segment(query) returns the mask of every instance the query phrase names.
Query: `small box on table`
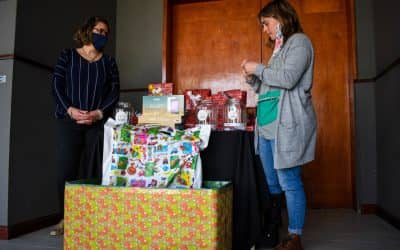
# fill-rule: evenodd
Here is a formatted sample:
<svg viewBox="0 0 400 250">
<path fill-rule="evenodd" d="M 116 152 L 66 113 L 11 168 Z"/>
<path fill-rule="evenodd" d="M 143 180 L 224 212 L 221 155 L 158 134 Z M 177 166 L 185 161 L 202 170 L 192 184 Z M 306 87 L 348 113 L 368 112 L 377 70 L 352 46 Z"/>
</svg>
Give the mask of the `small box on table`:
<svg viewBox="0 0 400 250">
<path fill-rule="evenodd" d="M 174 127 L 176 123 L 181 123 L 183 119 L 181 119 L 184 114 L 184 95 L 173 95 L 171 96 L 143 96 L 143 111 L 142 115 L 138 117 L 138 123 L 155 123 L 168 126 Z"/>
<path fill-rule="evenodd" d="M 148 85 L 148 95 L 153 96 L 164 96 L 173 95 L 173 83 L 151 83 L 149 84 Z"/>
<path fill-rule="evenodd" d="M 142 114 L 142 115 L 138 117 L 138 123 L 141 124 L 158 124 L 171 127 L 174 128 L 176 124 L 178 124 L 182 123 L 182 115 L 178 114 L 164 113 L 153 113 L 151 114 Z"/>
<path fill-rule="evenodd" d="M 182 116 L 184 113 L 184 96 L 182 95 L 173 95 L 171 96 L 143 96 L 143 102 L 142 104 L 143 114 L 154 114 L 158 115 L 163 113 L 178 114 Z"/>
<path fill-rule="evenodd" d="M 66 183 L 65 194 L 64 237 L 64 249 L 232 249 L 232 185 L 228 182 L 204 181 L 202 189 L 159 189 L 106 186 L 99 186 L 100 180 L 83 180 Z"/>
</svg>

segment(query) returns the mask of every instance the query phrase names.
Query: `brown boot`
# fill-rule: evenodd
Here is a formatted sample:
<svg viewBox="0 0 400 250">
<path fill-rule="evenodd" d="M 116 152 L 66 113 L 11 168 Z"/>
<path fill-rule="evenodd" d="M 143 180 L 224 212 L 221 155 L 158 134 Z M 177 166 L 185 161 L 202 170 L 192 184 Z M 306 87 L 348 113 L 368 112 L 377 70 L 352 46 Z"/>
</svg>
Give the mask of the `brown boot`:
<svg viewBox="0 0 400 250">
<path fill-rule="evenodd" d="M 301 242 L 300 236 L 296 234 L 289 234 L 278 246 L 273 249 L 276 250 L 303 250 L 303 248 Z"/>
</svg>

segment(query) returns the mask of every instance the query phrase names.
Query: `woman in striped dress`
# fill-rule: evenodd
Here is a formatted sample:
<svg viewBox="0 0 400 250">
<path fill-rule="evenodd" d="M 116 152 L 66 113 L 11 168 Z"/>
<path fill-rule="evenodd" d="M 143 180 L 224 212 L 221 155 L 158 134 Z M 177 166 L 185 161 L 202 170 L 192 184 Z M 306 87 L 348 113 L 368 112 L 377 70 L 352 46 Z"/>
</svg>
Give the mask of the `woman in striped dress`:
<svg viewBox="0 0 400 250">
<path fill-rule="evenodd" d="M 79 178 L 101 177 L 103 138 L 103 124 L 112 113 L 113 109 L 119 98 L 119 76 L 117 64 L 114 58 L 103 53 L 110 30 L 107 20 L 101 17 L 95 16 L 88 19 L 74 34 L 74 39 L 79 47 L 62 50 L 54 70 L 52 85 L 52 89 L 55 102 L 55 116 L 57 120 L 57 150 L 58 186 L 60 211 L 63 215 L 64 207 L 64 190 L 65 182 L 75 180 Z M 51 235 L 58 235 L 63 234 L 63 221 L 61 221 L 51 233 Z"/>
</svg>

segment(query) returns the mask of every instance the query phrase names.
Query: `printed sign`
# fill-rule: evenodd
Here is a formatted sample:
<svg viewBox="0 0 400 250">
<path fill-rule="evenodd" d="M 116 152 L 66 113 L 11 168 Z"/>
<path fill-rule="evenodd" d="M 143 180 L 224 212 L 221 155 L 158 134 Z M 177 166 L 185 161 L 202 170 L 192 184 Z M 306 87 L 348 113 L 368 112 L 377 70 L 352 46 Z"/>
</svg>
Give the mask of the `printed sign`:
<svg viewBox="0 0 400 250">
<path fill-rule="evenodd" d="M 2 83 L 6 83 L 6 75 L 0 75 L 0 85 Z"/>
</svg>

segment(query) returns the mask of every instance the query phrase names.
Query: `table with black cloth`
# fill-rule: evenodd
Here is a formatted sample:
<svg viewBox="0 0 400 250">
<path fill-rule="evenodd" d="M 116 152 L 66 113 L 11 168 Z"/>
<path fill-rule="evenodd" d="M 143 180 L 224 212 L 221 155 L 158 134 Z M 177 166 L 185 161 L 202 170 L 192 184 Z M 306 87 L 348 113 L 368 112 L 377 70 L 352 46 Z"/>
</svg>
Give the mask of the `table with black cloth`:
<svg viewBox="0 0 400 250">
<path fill-rule="evenodd" d="M 254 136 L 253 132 L 241 131 L 213 131 L 211 134 L 208 147 L 201 153 L 204 180 L 223 180 L 232 181 L 233 185 L 233 210 L 232 243 L 233 249 L 250 249 L 255 243 L 261 232 L 262 224 L 262 214 L 269 201 L 266 183 L 261 163 L 258 156 L 255 155 L 253 140 Z"/>
</svg>

